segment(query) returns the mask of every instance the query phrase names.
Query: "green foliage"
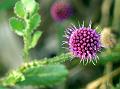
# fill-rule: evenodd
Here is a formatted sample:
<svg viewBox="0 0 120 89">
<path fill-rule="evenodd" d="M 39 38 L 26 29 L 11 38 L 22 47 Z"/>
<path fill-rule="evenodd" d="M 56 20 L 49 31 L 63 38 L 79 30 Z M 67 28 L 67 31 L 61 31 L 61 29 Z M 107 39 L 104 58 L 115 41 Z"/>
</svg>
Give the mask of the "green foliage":
<svg viewBox="0 0 120 89">
<path fill-rule="evenodd" d="M 36 8 L 36 4 L 35 0 L 21 0 L 27 12 L 31 14 L 32 13 L 34 12 Z"/>
<path fill-rule="evenodd" d="M 62 63 L 66 61 L 71 59 L 69 58 L 73 58 L 74 57 L 70 54 L 72 53 L 65 53 L 64 55 L 64 53 L 60 55 L 49 59 L 45 59 L 46 63 L 49 64 L 55 64 L 59 63 L 57 64 Z"/>
<path fill-rule="evenodd" d="M 13 71 L 11 72 L 7 75 L 8 76 L 4 78 L 3 81 L 3 85 L 6 86 L 13 86 L 17 83 L 15 82 L 22 81 L 25 79 L 22 73 L 21 73 L 17 71 Z"/>
<path fill-rule="evenodd" d="M 23 20 L 13 17 L 9 19 L 9 22 L 11 27 L 14 32 L 21 36 L 22 36 L 25 28 L 25 22 Z"/>
<path fill-rule="evenodd" d="M 28 61 L 29 57 L 29 51 L 30 49 L 35 47 L 38 41 L 41 36 L 42 32 L 41 31 L 37 31 L 35 30 L 39 25 L 41 21 L 41 18 L 39 14 L 38 13 L 39 8 L 39 4 L 34 1 L 36 0 L 20 0 L 22 1 L 18 1 L 15 5 L 14 11 L 17 17 L 14 17 L 10 18 L 9 22 L 11 27 L 14 32 L 20 36 L 23 36 L 24 44 L 24 59 L 26 63 L 25 63 L 18 69 L 9 73 L 2 81 L 2 84 L 5 86 L 23 85 L 29 85 L 46 86 L 51 86 L 59 83 L 65 80 L 67 75 L 68 75 L 68 72 L 64 65 L 58 64 L 67 60 L 68 60 L 71 55 L 70 53 L 63 54 L 59 56 L 57 56 L 53 58 L 48 59 L 46 58 L 42 60 L 38 61 L 34 61 L 30 62 Z"/>
<path fill-rule="evenodd" d="M 23 85 L 37 85 L 50 86 L 58 83 L 64 80 L 65 80 L 66 76 L 67 76 L 68 72 L 64 66 L 62 65 L 40 65 L 42 66 L 38 65 L 40 66 L 34 66 L 34 65 L 30 67 L 26 69 L 25 69 L 23 73 L 26 79 L 24 81 L 18 82 L 18 84 Z"/>
<path fill-rule="evenodd" d="M 59 64 L 64 62 L 68 60 L 72 57 L 70 53 L 66 53 L 65 55 L 64 53 L 60 55 L 52 58 L 49 58 L 39 59 L 39 61 L 37 60 L 27 63 L 23 63 L 25 64 L 20 67 L 20 71 L 24 71 L 25 69 L 30 67 L 31 65 L 35 65 L 36 66 L 41 65 L 54 64 Z"/>
<path fill-rule="evenodd" d="M 59 56 L 57 56 L 53 58 L 47 59 L 48 58 L 42 59 L 39 61 L 33 61 L 28 63 L 24 63 L 17 71 L 13 71 L 8 74 L 3 80 L 3 85 L 8 86 L 12 86 L 16 84 L 23 85 L 36 85 L 49 86 L 60 83 L 61 82 L 65 80 L 68 73 L 67 69 L 62 65 L 58 63 L 61 63 L 67 61 L 71 55 L 70 53 L 65 53 L 67 54 L 62 54 Z"/>
<path fill-rule="evenodd" d="M 62 65 L 61 64 L 57 65 L 50 65 L 52 64 L 46 65 L 34 65 L 32 64 L 28 66 L 23 70 L 25 71 L 14 71 L 9 73 L 3 80 L 3 85 L 6 86 L 13 86 L 17 84 L 18 85 L 30 85 L 45 86 L 51 86 L 59 83 L 65 80 L 68 73 L 67 69 Z M 28 64 L 26 63 L 25 65 L 28 65 L 29 63 Z"/>
<path fill-rule="evenodd" d="M 36 31 L 33 36 L 32 39 L 31 45 L 29 47 L 30 49 L 35 47 L 38 41 L 42 34 L 42 32 L 40 31 Z"/>
<path fill-rule="evenodd" d="M 9 23 L 10 21 L 10 25 L 15 33 L 20 36 L 23 36 L 24 44 L 24 61 L 28 61 L 29 59 L 29 50 L 34 47 L 35 47 L 42 33 L 43 32 L 39 31 L 35 32 L 35 30 L 39 25 L 41 21 L 41 18 L 39 14 L 38 15 L 39 5 L 36 1 L 35 3 L 35 0 L 21 0 L 17 2 L 16 3 L 14 9 L 14 11 L 16 15 L 19 18 L 14 17 L 10 18 Z"/>
<path fill-rule="evenodd" d="M 21 1 L 18 1 L 15 5 L 15 6 L 14 10 L 17 16 L 21 18 L 25 18 L 26 14 L 25 8 L 24 7 Z"/>
<path fill-rule="evenodd" d="M 34 14 L 30 19 L 30 23 L 29 21 L 31 33 L 33 33 L 33 32 L 39 25 L 41 21 L 41 18 L 39 14 L 37 13 L 38 14 Z"/>
<path fill-rule="evenodd" d="M 38 12 L 40 8 L 39 3 L 36 2 L 35 10 L 30 14 L 33 15 Z"/>
</svg>

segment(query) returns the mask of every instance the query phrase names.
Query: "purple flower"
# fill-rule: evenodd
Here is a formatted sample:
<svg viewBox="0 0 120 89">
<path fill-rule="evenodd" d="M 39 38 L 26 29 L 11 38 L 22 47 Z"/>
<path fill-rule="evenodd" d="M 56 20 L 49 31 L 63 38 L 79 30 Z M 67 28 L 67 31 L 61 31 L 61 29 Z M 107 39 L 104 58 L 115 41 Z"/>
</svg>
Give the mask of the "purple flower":
<svg viewBox="0 0 120 89">
<path fill-rule="evenodd" d="M 72 10 L 71 6 L 67 3 L 63 2 L 56 2 L 52 5 L 51 10 L 51 14 L 52 18 L 56 21 L 62 21 L 66 19 L 72 15 Z"/>
<path fill-rule="evenodd" d="M 69 51 L 75 56 L 73 57 L 77 57 L 80 58 L 80 62 L 83 62 L 83 65 L 85 60 L 87 65 L 88 62 L 92 62 L 95 66 L 94 59 L 97 63 L 98 56 L 96 55 L 99 50 L 100 52 L 101 47 L 100 38 L 100 34 L 97 33 L 96 30 L 91 28 L 91 22 L 90 22 L 88 27 L 84 27 L 84 22 L 81 28 L 80 26 L 79 28 L 78 28 L 73 25 L 73 26 L 67 29 L 65 33 L 65 37 L 67 38 L 67 41 L 64 41 L 63 44 L 67 43 L 69 47 Z"/>
</svg>

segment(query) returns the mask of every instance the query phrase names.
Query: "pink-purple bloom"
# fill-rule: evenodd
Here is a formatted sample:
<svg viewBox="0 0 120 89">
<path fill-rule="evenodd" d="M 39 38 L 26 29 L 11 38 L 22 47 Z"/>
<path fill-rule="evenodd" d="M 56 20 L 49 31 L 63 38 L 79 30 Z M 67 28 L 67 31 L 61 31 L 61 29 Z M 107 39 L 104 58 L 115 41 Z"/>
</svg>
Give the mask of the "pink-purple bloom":
<svg viewBox="0 0 120 89">
<path fill-rule="evenodd" d="M 81 59 L 79 60 L 84 63 L 85 60 L 87 65 L 88 62 L 92 62 L 94 65 L 94 61 L 98 62 L 97 61 L 98 58 L 97 53 L 99 50 L 100 52 L 101 47 L 100 38 L 100 34 L 97 33 L 96 30 L 91 28 L 91 22 L 90 22 L 88 27 L 85 27 L 84 24 L 84 22 L 82 26 L 78 28 L 73 25 L 73 26 L 67 29 L 65 33 L 65 37 L 68 39 L 62 43 L 64 44 L 67 43 L 69 47 L 69 51 L 75 56 L 73 57 L 77 57 Z"/>
<path fill-rule="evenodd" d="M 73 11 L 72 12 L 72 8 L 70 4 L 65 2 L 56 2 L 52 5 L 51 10 L 51 14 L 52 18 L 56 21 L 62 21 L 70 17 L 71 16 Z"/>
</svg>

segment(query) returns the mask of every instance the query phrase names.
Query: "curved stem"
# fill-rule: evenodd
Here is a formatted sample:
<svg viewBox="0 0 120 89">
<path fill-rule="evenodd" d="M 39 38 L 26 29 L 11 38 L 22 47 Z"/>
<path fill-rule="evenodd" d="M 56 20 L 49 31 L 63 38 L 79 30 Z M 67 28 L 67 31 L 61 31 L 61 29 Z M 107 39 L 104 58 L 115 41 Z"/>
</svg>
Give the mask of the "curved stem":
<svg viewBox="0 0 120 89">
<path fill-rule="evenodd" d="M 86 89 L 95 89 L 102 83 L 108 80 L 108 78 L 109 78 L 107 74 L 99 78 L 94 81 L 93 81 L 86 86 Z M 120 67 L 116 69 L 109 74 L 110 77 L 111 75 L 111 79 L 112 78 L 118 75 L 119 73 L 120 75 Z"/>
</svg>

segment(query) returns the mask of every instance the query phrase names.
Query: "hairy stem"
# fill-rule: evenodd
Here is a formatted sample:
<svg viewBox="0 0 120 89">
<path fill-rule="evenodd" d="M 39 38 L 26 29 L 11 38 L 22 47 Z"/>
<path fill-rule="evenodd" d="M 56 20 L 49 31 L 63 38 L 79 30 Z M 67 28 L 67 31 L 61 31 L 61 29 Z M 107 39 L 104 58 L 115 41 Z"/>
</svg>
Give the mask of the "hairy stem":
<svg viewBox="0 0 120 89">
<path fill-rule="evenodd" d="M 24 57 L 23 55 L 24 59 L 24 62 L 28 62 L 29 60 L 29 45 L 30 41 L 29 43 L 30 39 L 30 35 L 28 31 L 29 31 L 29 21 L 30 20 L 26 19 L 25 18 L 26 26 L 25 32 L 23 37 L 24 43 Z"/>
</svg>

